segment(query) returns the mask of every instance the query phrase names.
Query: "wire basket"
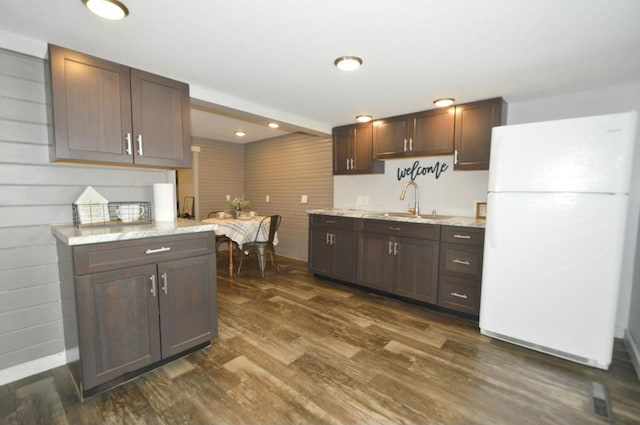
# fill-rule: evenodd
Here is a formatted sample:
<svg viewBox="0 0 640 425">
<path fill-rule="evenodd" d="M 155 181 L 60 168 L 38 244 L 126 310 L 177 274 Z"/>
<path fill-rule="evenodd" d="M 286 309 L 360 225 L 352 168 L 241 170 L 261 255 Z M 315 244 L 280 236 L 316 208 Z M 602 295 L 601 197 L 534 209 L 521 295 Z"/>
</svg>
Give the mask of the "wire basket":
<svg viewBox="0 0 640 425">
<path fill-rule="evenodd" d="M 103 204 L 72 204 L 73 222 L 77 227 L 87 227 L 117 225 L 131 225 L 150 224 L 152 221 L 151 203 L 144 201 L 128 201 L 126 202 L 110 202 Z"/>
</svg>

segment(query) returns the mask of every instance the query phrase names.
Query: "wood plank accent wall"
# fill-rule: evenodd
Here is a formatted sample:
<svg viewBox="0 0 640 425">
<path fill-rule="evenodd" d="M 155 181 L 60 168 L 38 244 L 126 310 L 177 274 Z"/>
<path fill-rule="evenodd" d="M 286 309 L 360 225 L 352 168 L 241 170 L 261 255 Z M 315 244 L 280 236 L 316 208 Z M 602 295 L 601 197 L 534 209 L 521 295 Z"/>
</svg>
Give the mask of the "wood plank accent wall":
<svg viewBox="0 0 640 425">
<path fill-rule="evenodd" d="M 294 134 L 252 143 L 245 145 L 244 170 L 245 196 L 251 200 L 251 209 L 255 210 L 261 215 L 278 214 L 282 216 L 282 223 L 278 234 L 279 242 L 277 249 L 279 255 L 306 261 L 308 257 L 308 218 L 307 209 L 328 208 L 333 207 L 332 141 L 330 137 L 321 137 L 302 134 Z M 308 195 L 308 204 L 301 204 L 301 195 Z M 270 196 L 270 203 L 265 202 L 266 194 Z"/>
<path fill-rule="evenodd" d="M 59 278 L 56 244 L 48 225 L 56 223 L 68 223 L 72 221 L 71 204 L 89 184 L 111 201 L 153 201 L 153 183 L 175 182 L 175 171 L 58 163 L 49 163 L 49 150 L 53 142 L 52 115 L 50 96 L 50 80 L 47 61 L 0 48 L 0 385 L 66 363 L 65 340 L 72 341 L 78 337 L 68 332 L 73 332 L 74 313 L 73 288 L 69 277 Z"/>
<path fill-rule="evenodd" d="M 196 207 L 199 212 L 201 219 L 206 219 L 209 212 L 229 209 L 225 197 L 228 193 L 232 199 L 236 196 L 242 196 L 244 192 L 244 145 L 193 137 L 192 144 L 198 146 L 202 149 L 198 155 L 199 171 L 198 180 L 199 194 Z"/>
</svg>

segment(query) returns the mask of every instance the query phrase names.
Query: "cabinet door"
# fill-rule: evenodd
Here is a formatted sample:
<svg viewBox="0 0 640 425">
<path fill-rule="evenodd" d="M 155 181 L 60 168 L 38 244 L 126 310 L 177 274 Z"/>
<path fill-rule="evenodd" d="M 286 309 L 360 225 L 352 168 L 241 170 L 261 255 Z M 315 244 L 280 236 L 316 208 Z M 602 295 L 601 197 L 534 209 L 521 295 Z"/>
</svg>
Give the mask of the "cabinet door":
<svg viewBox="0 0 640 425">
<path fill-rule="evenodd" d="M 358 249 L 358 270 L 357 283 L 369 287 L 389 292 L 391 292 L 393 287 L 394 271 L 395 258 L 393 254 L 393 243 L 390 237 L 386 235 L 367 233 L 361 233 L 359 238 Z"/>
<path fill-rule="evenodd" d="M 170 261 L 158 264 L 160 312 L 160 323 L 162 347 L 162 357 L 166 358 L 184 351 L 199 344 L 209 342 L 217 333 L 216 318 L 217 314 L 216 297 L 216 276 L 215 259 L 213 255 Z"/>
<path fill-rule="evenodd" d="M 323 226 L 315 226 L 311 225 L 309 232 L 309 268 L 311 272 L 320 274 L 326 276 L 332 276 L 332 259 L 333 251 L 331 246 L 329 243 L 329 232 L 327 227 Z"/>
<path fill-rule="evenodd" d="M 372 123 L 367 123 L 365 124 L 354 125 L 352 129 L 352 139 L 353 141 L 352 150 L 353 164 L 354 166 L 353 173 L 369 173 L 373 171 L 373 130 Z"/>
<path fill-rule="evenodd" d="M 379 159 L 399 157 L 403 157 L 407 154 L 408 146 L 408 132 L 409 122 L 407 116 L 399 116 L 375 121 L 373 125 L 373 141 L 375 158 Z"/>
<path fill-rule="evenodd" d="M 132 130 L 130 94 L 130 73 L 128 67 L 87 55 L 50 45 L 49 50 L 55 142 L 55 149 L 52 153 L 52 159 L 81 160 L 116 163 L 132 163 L 132 157 L 127 151 L 127 136 Z"/>
<path fill-rule="evenodd" d="M 338 279 L 352 283 L 356 283 L 356 274 L 357 270 L 356 266 L 357 258 L 357 233 L 354 231 L 349 231 L 333 230 L 333 276 Z"/>
<path fill-rule="evenodd" d="M 503 102 L 501 98 L 455 106 L 455 134 L 454 145 L 456 153 L 456 160 L 453 165 L 455 170 L 485 170 L 489 168 L 490 151 L 492 127 L 502 125 Z"/>
<path fill-rule="evenodd" d="M 158 289 L 153 280 L 156 276 L 156 265 L 144 265 L 76 277 L 76 298 L 81 365 L 85 390 L 119 377 L 129 372 L 133 372 L 161 359 L 158 307 Z"/>
<path fill-rule="evenodd" d="M 350 127 L 340 127 L 334 128 L 332 132 L 333 136 L 333 174 L 350 174 L 350 161 L 352 157 L 351 152 L 351 132 Z"/>
<path fill-rule="evenodd" d="M 134 147 L 134 163 L 141 165 L 145 165 L 176 168 L 191 168 L 191 136 L 189 88 L 187 84 L 138 70 L 131 69 L 131 98 L 133 125 Z"/>
<path fill-rule="evenodd" d="M 406 297 L 435 304 L 437 301 L 437 283 L 438 273 L 439 243 L 435 241 L 407 238 L 397 238 L 397 244 L 396 283 L 393 289 L 394 293 Z"/>
<path fill-rule="evenodd" d="M 439 155 L 452 154 L 454 150 L 454 134 L 455 108 L 452 107 L 422 112 L 411 116 L 412 131 L 410 155 L 422 156 L 431 155 Z"/>
</svg>

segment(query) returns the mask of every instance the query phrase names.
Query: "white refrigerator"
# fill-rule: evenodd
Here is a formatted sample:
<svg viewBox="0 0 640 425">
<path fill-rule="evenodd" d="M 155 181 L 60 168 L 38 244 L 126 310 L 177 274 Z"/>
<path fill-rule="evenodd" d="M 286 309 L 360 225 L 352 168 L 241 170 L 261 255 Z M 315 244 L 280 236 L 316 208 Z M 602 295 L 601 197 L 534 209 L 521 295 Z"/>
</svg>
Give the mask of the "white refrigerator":
<svg viewBox="0 0 640 425">
<path fill-rule="evenodd" d="M 493 129 L 490 163 L 480 315 L 479 324 L 483 334 L 594 367 L 608 369 L 612 356 L 624 237 L 629 199 L 637 112 L 497 127 Z"/>
</svg>

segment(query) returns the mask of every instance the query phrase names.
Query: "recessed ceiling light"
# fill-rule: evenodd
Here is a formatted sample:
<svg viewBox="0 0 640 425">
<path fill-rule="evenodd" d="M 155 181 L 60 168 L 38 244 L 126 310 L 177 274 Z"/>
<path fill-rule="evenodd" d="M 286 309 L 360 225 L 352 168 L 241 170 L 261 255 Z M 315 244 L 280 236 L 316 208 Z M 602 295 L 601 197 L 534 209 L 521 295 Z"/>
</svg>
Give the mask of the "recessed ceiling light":
<svg viewBox="0 0 640 425">
<path fill-rule="evenodd" d="M 279 127 L 279 124 L 274 122 L 270 122 L 268 125 L 269 127 L 274 129 Z"/>
<path fill-rule="evenodd" d="M 127 16 L 129 12 L 125 5 L 116 0 L 82 0 L 82 1 L 90 11 L 99 16 L 111 20 L 120 20 Z"/>
<path fill-rule="evenodd" d="M 360 122 L 364 123 L 368 122 L 372 120 L 372 115 L 368 114 L 362 114 L 364 115 L 360 115 L 356 116 L 356 120 Z"/>
<path fill-rule="evenodd" d="M 357 69 L 361 66 L 363 62 L 361 58 L 354 56 L 343 56 L 338 58 L 334 62 L 335 66 L 340 70 L 345 71 L 353 71 Z"/>
<path fill-rule="evenodd" d="M 440 98 L 433 101 L 434 105 L 438 107 L 444 107 L 449 106 L 453 104 L 455 100 L 454 98 Z"/>
<path fill-rule="evenodd" d="M 243 137 L 247 135 L 247 132 L 243 130 L 236 130 L 234 134 L 239 137 Z"/>
</svg>

